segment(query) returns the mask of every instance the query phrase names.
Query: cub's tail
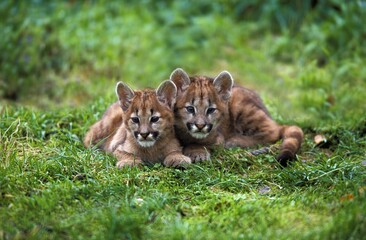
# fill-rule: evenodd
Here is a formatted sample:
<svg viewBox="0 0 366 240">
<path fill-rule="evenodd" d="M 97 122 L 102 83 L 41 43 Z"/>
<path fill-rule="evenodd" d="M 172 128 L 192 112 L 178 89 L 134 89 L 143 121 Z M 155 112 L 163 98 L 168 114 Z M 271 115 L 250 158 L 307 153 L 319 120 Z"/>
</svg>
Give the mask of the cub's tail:
<svg viewBox="0 0 366 240">
<path fill-rule="evenodd" d="M 289 160 L 295 159 L 295 155 L 300 148 L 303 140 L 304 135 L 302 129 L 296 126 L 282 126 L 281 133 L 281 137 L 283 141 L 281 146 L 279 156 L 278 154 L 277 159 L 282 166 L 287 166 Z"/>
</svg>

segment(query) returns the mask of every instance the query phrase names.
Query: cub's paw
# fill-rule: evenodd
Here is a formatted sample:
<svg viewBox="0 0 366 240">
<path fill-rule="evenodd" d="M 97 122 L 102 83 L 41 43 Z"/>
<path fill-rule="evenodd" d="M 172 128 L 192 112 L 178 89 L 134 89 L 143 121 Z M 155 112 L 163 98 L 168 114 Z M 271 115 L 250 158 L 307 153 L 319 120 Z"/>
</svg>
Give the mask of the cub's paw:
<svg viewBox="0 0 366 240">
<path fill-rule="evenodd" d="M 191 164 L 191 160 L 190 158 L 179 153 L 180 154 L 176 153 L 178 154 L 171 154 L 167 156 L 164 160 L 164 165 L 168 167 L 181 168 L 186 168 L 187 166 L 187 165 Z"/>
<path fill-rule="evenodd" d="M 287 167 L 290 162 L 295 159 L 295 154 L 292 152 L 287 150 L 283 150 L 283 152 L 282 150 L 278 156 L 277 155 L 277 160 L 280 164 L 283 167 Z"/>
<path fill-rule="evenodd" d="M 189 157 L 192 161 L 193 162 L 198 162 L 208 160 L 210 159 L 210 154 L 209 150 L 204 147 L 200 146 L 188 146 L 183 149 L 183 153 L 184 155 Z"/>
<path fill-rule="evenodd" d="M 135 159 L 129 159 L 119 160 L 116 164 L 116 165 L 118 168 L 129 167 L 138 166 L 142 165 L 142 160 L 138 158 L 133 158 Z"/>
</svg>

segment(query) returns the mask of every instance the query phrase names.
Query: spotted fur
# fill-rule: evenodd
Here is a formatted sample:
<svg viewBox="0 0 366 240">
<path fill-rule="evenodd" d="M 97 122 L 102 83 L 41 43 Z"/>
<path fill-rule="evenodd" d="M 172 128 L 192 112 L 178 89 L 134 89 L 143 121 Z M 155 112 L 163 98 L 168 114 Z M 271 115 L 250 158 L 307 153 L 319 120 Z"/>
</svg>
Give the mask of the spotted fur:
<svg viewBox="0 0 366 240">
<path fill-rule="evenodd" d="M 193 161 L 209 159 L 209 154 L 208 150 L 212 145 L 221 144 L 228 148 L 235 147 L 250 147 L 263 144 L 273 143 L 281 139 L 283 140 L 279 155 L 277 157 L 278 161 L 283 165 L 287 165 L 288 160 L 294 159 L 303 139 L 303 132 L 298 126 L 288 126 L 280 125 L 273 120 L 258 94 L 251 90 L 240 86 L 232 86 L 233 80 L 229 72 L 224 71 L 215 78 L 206 77 L 202 76 L 190 77 L 181 69 L 176 69 L 171 75 L 171 80 L 178 86 L 178 91 L 177 102 L 175 108 L 175 126 L 178 137 L 184 148 L 183 153 L 191 157 Z M 205 131 L 205 135 L 200 138 L 191 133 L 193 128 L 188 127 L 192 123 L 196 125 L 205 123 L 207 125 L 212 124 L 210 131 Z M 204 114 L 211 106 L 215 106 L 216 110 L 216 114 L 212 115 Z M 187 105 L 195 107 L 196 115 L 191 114 L 187 109 Z M 218 78 L 221 84 L 215 84 Z M 205 156 L 202 149 L 207 152 Z"/>
<path fill-rule="evenodd" d="M 85 146 L 98 145 L 102 149 L 114 155 L 118 159 L 117 167 L 130 166 L 145 164 L 163 163 L 164 165 L 174 167 L 181 167 L 191 162 L 190 158 L 183 155 L 181 146 L 175 136 L 173 125 L 174 121 L 174 115 L 172 110 L 176 96 L 176 86 L 170 81 L 165 81 L 160 85 L 156 91 L 147 89 L 140 91 L 134 91 L 125 84 L 120 81 L 116 87 L 116 93 L 119 100 L 110 106 L 101 120 L 96 123 L 91 127 L 84 140 Z"/>
<path fill-rule="evenodd" d="M 177 136 L 183 146 L 183 153 L 191 158 L 195 162 L 210 159 L 210 149 L 216 145 L 223 144 L 223 137 L 218 129 L 222 122 L 228 115 L 228 111 L 227 106 L 233 82 L 229 72 L 223 72 L 214 79 L 203 77 L 189 77 L 182 69 L 178 69 L 172 73 L 170 78 L 176 85 L 178 89 L 178 94 L 175 106 L 175 128 Z"/>
</svg>

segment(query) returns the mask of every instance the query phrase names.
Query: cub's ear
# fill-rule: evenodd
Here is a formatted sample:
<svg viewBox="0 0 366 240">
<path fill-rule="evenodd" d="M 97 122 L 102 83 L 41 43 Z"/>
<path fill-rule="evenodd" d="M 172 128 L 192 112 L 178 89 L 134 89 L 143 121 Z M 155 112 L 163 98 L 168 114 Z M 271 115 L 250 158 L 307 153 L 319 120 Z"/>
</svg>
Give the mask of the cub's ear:
<svg viewBox="0 0 366 240">
<path fill-rule="evenodd" d="M 170 76 L 170 80 L 174 83 L 179 90 L 183 91 L 189 86 L 190 82 L 191 82 L 189 77 L 187 73 L 182 69 L 181 68 L 177 68 L 172 72 Z"/>
<path fill-rule="evenodd" d="M 118 82 L 116 86 L 116 94 L 119 100 L 120 105 L 123 111 L 126 111 L 130 105 L 133 97 L 134 97 L 135 94 L 133 90 L 123 82 Z"/>
<path fill-rule="evenodd" d="M 168 80 L 166 80 L 160 84 L 156 91 L 157 96 L 159 101 L 166 105 L 171 109 L 173 109 L 175 103 L 177 91 L 177 87 L 176 86 L 172 81 Z"/>
<path fill-rule="evenodd" d="M 231 75 L 228 71 L 223 71 L 214 79 L 213 83 L 220 96 L 221 96 L 223 100 L 227 100 L 229 99 L 231 95 L 231 91 L 233 86 L 234 81 Z"/>
</svg>

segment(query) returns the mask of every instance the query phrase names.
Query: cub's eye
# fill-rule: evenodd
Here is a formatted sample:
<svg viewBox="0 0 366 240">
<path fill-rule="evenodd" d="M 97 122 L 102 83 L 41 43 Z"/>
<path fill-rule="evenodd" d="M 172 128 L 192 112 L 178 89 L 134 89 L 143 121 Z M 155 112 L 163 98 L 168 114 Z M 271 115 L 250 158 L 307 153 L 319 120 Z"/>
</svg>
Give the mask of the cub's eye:
<svg viewBox="0 0 366 240">
<path fill-rule="evenodd" d="M 188 113 L 193 113 L 191 114 L 195 113 L 195 110 L 193 106 L 187 106 L 186 109 Z"/>
<path fill-rule="evenodd" d="M 131 121 L 134 123 L 139 123 L 139 118 L 137 117 L 131 117 Z"/>
<path fill-rule="evenodd" d="M 215 112 L 216 110 L 216 108 L 208 108 L 206 112 L 207 114 L 211 114 Z"/>
<path fill-rule="evenodd" d="M 160 118 L 158 116 L 154 116 L 150 118 L 150 120 L 152 123 L 156 123 Z"/>
</svg>

